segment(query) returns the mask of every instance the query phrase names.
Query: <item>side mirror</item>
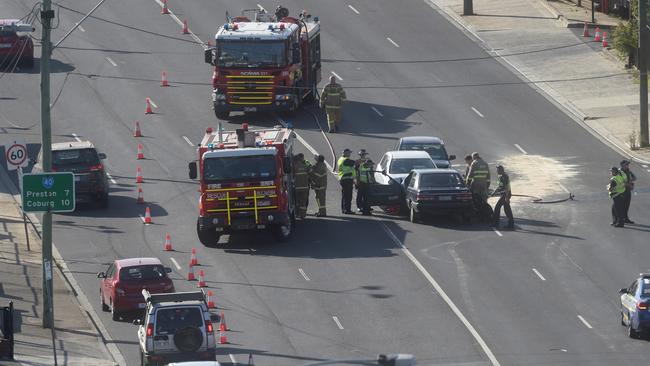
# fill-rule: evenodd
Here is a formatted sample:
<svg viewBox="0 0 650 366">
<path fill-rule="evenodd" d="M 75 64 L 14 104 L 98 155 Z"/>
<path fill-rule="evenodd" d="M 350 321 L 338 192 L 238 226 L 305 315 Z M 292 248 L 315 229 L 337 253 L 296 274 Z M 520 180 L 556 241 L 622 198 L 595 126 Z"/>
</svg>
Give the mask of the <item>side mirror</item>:
<svg viewBox="0 0 650 366">
<path fill-rule="evenodd" d="M 204 61 L 209 64 L 214 65 L 213 56 L 213 48 L 209 48 L 205 50 L 204 51 Z"/>
<path fill-rule="evenodd" d="M 626 294 L 628 293 L 628 289 L 626 288 L 622 288 L 619 290 L 619 294 Z"/>
<path fill-rule="evenodd" d="M 132 323 L 134 323 L 132 324 L 138 326 L 142 325 L 142 320 L 140 319 L 134 319 Z"/>
<path fill-rule="evenodd" d="M 166 273 L 171 273 L 172 271 L 173 270 L 169 267 L 166 267 L 164 268 Z"/>
<path fill-rule="evenodd" d="M 107 158 L 107 157 L 105 153 L 98 153 L 98 155 L 99 159 L 103 160 Z"/>
<path fill-rule="evenodd" d="M 451 161 L 456 159 L 456 155 L 452 155 L 454 154 L 448 156 L 448 160 Z"/>
<path fill-rule="evenodd" d="M 197 165 L 195 161 L 188 163 L 189 174 L 189 178 L 192 179 L 196 179 L 197 177 Z"/>
<path fill-rule="evenodd" d="M 100 272 L 97 274 L 97 278 L 106 278 L 106 274 L 104 272 Z"/>
<path fill-rule="evenodd" d="M 291 160 L 289 157 L 285 157 L 283 160 L 283 170 L 285 174 L 290 174 L 292 170 L 291 164 Z"/>
</svg>

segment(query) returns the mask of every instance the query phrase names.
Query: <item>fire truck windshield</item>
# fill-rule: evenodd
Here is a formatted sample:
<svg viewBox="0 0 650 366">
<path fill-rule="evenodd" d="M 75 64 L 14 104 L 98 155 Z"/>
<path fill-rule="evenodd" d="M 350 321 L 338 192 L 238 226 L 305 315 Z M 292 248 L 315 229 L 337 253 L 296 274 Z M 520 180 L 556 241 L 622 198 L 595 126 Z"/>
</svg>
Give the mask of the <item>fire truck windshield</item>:
<svg viewBox="0 0 650 366">
<path fill-rule="evenodd" d="M 211 157 L 204 160 L 203 165 L 203 178 L 206 183 L 221 181 L 230 181 L 253 180 L 259 179 L 270 180 L 275 178 L 276 174 L 276 165 L 274 156 L 270 155 L 259 155 L 255 156 L 241 156 L 219 157 Z"/>
<path fill-rule="evenodd" d="M 283 67 L 287 65 L 287 53 L 284 41 L 219 41 L 217 58 L 219 67 L 244 67 L 248 68 L 263 67 Z"/>
</svg>

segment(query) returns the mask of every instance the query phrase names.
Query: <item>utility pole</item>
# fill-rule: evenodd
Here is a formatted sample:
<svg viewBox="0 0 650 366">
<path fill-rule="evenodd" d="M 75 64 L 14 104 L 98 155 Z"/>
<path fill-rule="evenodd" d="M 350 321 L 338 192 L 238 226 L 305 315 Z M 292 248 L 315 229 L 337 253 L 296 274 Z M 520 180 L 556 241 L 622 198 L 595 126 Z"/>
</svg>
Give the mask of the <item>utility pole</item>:
<svg viewBox="0 0 650 366">
<path fill-rule="evenodd" d="M 639 24 L 639 34 L 638 63 L 640 83 L 640 146 L 645 147 L 649 146 L 648 121 L 648 95 L 647 54 L 647 38 L 648 32 L 647 25 L 647 0 L 641 0 L 638 2 L 639 16 L 638 20 Z"/>
<path fill-rule="evenodd" d="M 463 15 L 473 15 L 473 0 L 463 0 Z"/>
<path fill-rule="evenodd" d="M 50 172 L 52 167 L 51 138 L 50 99 L 50 61 L 52 44 L 51 43 L 51 23 L 54 16 L 54 12 L 51 8 L 51 0 L 42 0 L 41 20 L 42 28 L 42 53 L 40 61 L 41 83 L 41 118 L 42 140 L 42 163 L 44 172 Z M 43 327 L 54 329 L 52 269 L 52 214 L 49 210 L 43 213 L 42 224 L 42 260 L 43 268 L 42 272 L 43 284 Z"/>
</svg>

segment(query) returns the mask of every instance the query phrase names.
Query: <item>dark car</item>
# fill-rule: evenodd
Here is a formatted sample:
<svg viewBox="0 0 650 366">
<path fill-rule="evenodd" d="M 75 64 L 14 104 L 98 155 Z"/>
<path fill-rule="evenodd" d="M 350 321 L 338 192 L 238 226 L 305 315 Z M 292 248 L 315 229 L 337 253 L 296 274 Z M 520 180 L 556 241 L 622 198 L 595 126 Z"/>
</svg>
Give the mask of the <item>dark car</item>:
<svg viewBox="0 0 650 366">
<path fill-rule="evenodd" d="M 465 185 L 461 175 L 456 171 L 452 169 L 418 169 L 412 171 L 404 180 L 403 185 L 405 192 L 404 196 L 405 202 L 405 208 L 408 210 L 410 221 L 415 223 L 423 215 L 461 214 L 465 218 L 469 219 L 474 213 L 474 209 L 471 192 Z"/>
<path fill-rule="evenodd" d="M 0 65 L 4 68 L 11 70 L 18 64 L 29 68 L 33 67 L 34 59 L 34 47 L 32 39 L 26 34 L 33 32 L 34 28 L 30 24 L 26 24 L 17 19 L 0 19 Z"/>
<path fill-rule="evenodd" d="M 52 144 L 52 171 L 61 172 L 70 172 L 74 173 L 76 202 L 83 203 L 98 203 L 100 207 L 104 208 L 108 206 L 109 196 L 109 180 L 102 160 L 106 158 L 106 155 L 97 151 L 93 144 L 87 141 L 74 142 L 56 143 Z"/>
<path fill-rule="evenodd" d="M 435 162 L 436 167 L 441 168 L 451 168 L 451 161 L 456 159 L 456 155 L 448 155 L 444 144 L 443 140 L 437 137 L 421 136 L 411 136 L 409 137 L 403 137 L 399 139 L 393 150 L 415 150 L 426 151 Z"/>
<path fill-rule="evenodd" d="M 142 296 L 142 289 L 146 289 L 151 293 L 167 293 L 175 291 L 173 283 L 167 274 L 171 272 L 170 268 L 163 266 L 158 258 L 129 258 L 116 260 L 103 272 L 99 272 L 97 276 L 100 280 L 100 298 L 103 311 L 111 311 L 113 320 L 118 320 L 123 313 L 145 309 L 146 304 Z"/>
<path fill-rule="evenodd" d="M 636 338 L 650 330 L 650 274 L 646 273 L 642 273 L 630 286 L 619 290 L 621 303 L 621 324 L 627 327 L 629 337 Z"/>
</svg>

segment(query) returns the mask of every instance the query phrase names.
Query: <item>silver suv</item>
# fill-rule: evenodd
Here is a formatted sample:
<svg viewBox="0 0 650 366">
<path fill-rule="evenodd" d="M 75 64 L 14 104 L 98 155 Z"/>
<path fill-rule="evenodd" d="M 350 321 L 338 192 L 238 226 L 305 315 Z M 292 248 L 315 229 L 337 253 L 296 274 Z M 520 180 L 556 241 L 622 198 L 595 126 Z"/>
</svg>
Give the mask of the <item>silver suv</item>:
<svg viewBox="0 0 650 366">
<path fill-rule="evenodd" d="M 136 319 L 133 323 L 138 326 L 138 338 L 140 347 L 141 365 L 162 365 L 172 362 L 202 360 L 215 360 L 216 346 L 215 330 L 212 323 L 213 317 L 209 310 L 203 291 L 156 294 L 151 294 L 146 290 L 141 290 L 146 302 L 145 314 L 142 319 Z"/>
</svg>

